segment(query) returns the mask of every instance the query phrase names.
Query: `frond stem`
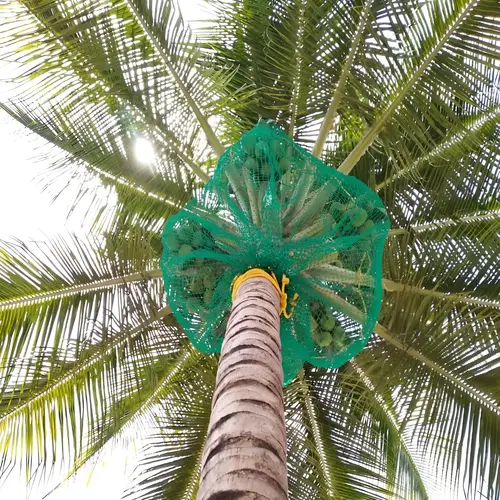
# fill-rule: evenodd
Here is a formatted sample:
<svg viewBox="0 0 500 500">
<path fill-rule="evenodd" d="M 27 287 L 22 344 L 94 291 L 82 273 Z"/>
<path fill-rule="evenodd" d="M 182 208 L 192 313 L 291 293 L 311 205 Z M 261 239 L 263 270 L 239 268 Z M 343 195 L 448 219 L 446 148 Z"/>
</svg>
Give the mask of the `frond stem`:
<svg viewBox="0 0 500 500">
<path fill-rule="evenodd" d="M 432 223 L 410 226 L 409 229 L 401 228 L 397 228 L 389 231 L 389 236 L 396 236 L 408 234 L 412 232 L 417 233 L 441 229 L 452 226 L 455 226 L 461 224 L 467 224 L 475 222 L 488 221 L 492 221 L 499 217 L 500 217 L 500 210 L 491 210 L 489 211 L 481 211 L 477 212 L 472 215 L 454 219 L 449 218 L 438 220 Z"/>
<path fill-rule="evenodd" d="M 196 117 L 205 133 L 207 140 L 218 158 L 224 153 L 224 148 L 218 139 L 208 121 L 195 101 L 173 65 L 164 49 L 161 45 L 137 8 L 131 0 L 126 0 L 127 5 L 141 27 L 149 41 L 165 65 Z"/>
<path fill-rule="evenodd" d="M 411 164 L 406 167 L 399 170 L 390 177 L 375 186 L 375 191 L 379 191 L 408 173 L 419 169 L 423 165 L 430 162 L 461 142 L 468 136 L 477 133 L 480 129 L 486 125 L 497 123 L 500 116 L 500 106 L 496 106 L 494 109 L 485 115 L 475 120 L 475 122 L 469 127 L 453 135 L 437 146 L 425 155 L 419 158 Z"/>
<path fill-rule="evenodd" d="M 341 165 L 338 170 L 345 174 L 349 174 L 374 141 L 380 132 L 392 116 L 395 111 L 413 88 L 415 84 L 424 74 L 434 61 L 437 55 L 456 30 L 469 15 L 478 2 L 478 0 L 468 0 L 460 13 L 448 27 L 442 36 L 437 42 L 394 98 L 389 105 L 375 121 L 373 125 L 366 131 L 364 135 Z"/>
<path fill-rule="evenodd" d="M 312 402 L 308 382 L 305 380 L 303 367 L 298 376 L 304 398 L 306 413 L 311 426 L 315 447 L 319 457 L 321 468 L 321 472 L 327 484 L 329 498 L 335 498 L 335 493 L 333 485 L 332 476 L 328 463 L 325 457 L 324 444 L 321 438 L 317 422 L 318 422 L 314 406 Z"/>
<path fill-rule="evenodd" d="M 298 107 L 299 86 L 301 71 L 300 48 L 303 42 L 304 28 L 303 24 L 304 20 L 305 9 L 304 2 L 300 2 L 299 10 L 298 31 L 296 43 L 295 59 L 295 74 L 293 91 L 290 105 L 292 109 L 289 126 L 288 135 L 293 139 L 294 135 L 295 123 L 297 115 Z"/>
<path fill-rule="evenodd" d="M 0 301 L 0 312 L 6 310 L 13 309 L 58 298 L 81 294 L 124 284 L 161 278 L 162 274 L 160 269 L 156 269 L 150 271 L 139 273 L 133 273 L 118 277 L 108 279 L 100 280 L 85 284 L 72 286 L 48 292 L 41 292 L 3 301 Z"/>
<path fill-rule="evenodd" d="M 429 359 L 424 355 L 411 346 L 406 346 L 399 340 L 385 327 L 377 323 L 374 329 L 376 334 L 387 342 L 420 362 L 468 395 L 472 398 L 476 400 L 489 410 L 500 416 L 500 408 L 495 401 L 455 375 L 450 373 L 433 361 Z"/>
<path fill-rule="evenodd" d="M 430 290 L 415 286 L 403 283 L 399 283 L 388 279 L 382 279 L 384 290 L 388 292 L 408 292 L 420 295 L 433 297 L 440 300 L 446 300 L 480 306 L 496 308 L 500 309 L 500 301 L 495 301 L 487 299 L 483 299 L 471 296 L 465 293 L 455 294 L 448 294 L 434 290 Z"/>
<path fill-rule="evenodd" d="M 319 134 L 313 148 L 312 153 L 315 157 L 320 157 L 324 148 L 328 136 L 334 125 L 338 110 L 339 105 L 343 96 L 345 86 L 361 41 L 373 0 L 366 0 L 361 14 L 359 18 L 356 30 L 347 56 L 343 65 L 342 69 L 332 100 L 321 125 Z"/>
</svg>

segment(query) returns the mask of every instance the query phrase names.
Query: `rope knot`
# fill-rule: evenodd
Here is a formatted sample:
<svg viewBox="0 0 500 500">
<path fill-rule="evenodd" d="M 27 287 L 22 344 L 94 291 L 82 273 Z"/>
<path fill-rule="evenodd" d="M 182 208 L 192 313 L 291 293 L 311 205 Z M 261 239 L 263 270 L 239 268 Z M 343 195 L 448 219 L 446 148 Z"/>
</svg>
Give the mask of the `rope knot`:
<svg viewBox="0 0 500 500">
<path fill-rule="evenodd" d="M 284 288 L 290 283 L 290 280 L 284 273 L 281 281 L 281 289 L 277 278 L 273 272 L 269 273 L 259 268 L 253 268 L 240 275 L 235 277 L 232 283 L 232 300 L 234 301 L 239 288 L 246 280 L 253 278 L 264 278 L 271 282 L 279 294 L 280 300 L 280 316 L 282 313 L 284 317 L 288 319 L 293 316 L 294 311 L 298 297 L 299 297 L 296 292 L 290 302 L 291 307 L 290 312 L 287 312 L 288 302 L 288 296 Z"/>
</svg>

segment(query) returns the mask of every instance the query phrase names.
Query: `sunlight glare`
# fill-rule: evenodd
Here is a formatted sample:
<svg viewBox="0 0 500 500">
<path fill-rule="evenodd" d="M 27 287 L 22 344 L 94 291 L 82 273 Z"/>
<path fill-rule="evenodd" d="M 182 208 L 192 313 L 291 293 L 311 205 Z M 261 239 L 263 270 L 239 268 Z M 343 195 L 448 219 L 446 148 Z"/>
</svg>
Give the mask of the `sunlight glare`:
<svg viewBox="0 0 500 500">
<path fill-rule="evenodd" d="M 150 165 L 154 162 L 156 157 L 154 148 L 150 141 L 143 137 L 139 137 L 135 139 L 134 147 L 134 151 L 136 159 L 141 163 L 145 165 Z"/>
</svg>

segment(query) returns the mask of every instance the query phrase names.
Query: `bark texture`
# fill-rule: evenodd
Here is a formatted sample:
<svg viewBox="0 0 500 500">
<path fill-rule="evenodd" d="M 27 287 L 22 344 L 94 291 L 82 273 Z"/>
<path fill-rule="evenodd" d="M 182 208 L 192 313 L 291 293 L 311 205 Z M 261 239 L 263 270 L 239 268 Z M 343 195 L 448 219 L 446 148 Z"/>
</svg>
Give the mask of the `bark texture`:
<svg viewBox="0 0 500 500">
<path fill-rule="evenodd" d="M 234 301 L 223 344 L 212 405 L 212 410 L 207 439 L 201 465 L 200 486 L 196 500 L 224 500 L 255 499 L 283 500 L 287 498 L 286 442 L 282 383 L 283 377 L 279 328 L 279 295 L 270 282 L 262 278 L 253 278 L 242 284 Z"/>
</svg>

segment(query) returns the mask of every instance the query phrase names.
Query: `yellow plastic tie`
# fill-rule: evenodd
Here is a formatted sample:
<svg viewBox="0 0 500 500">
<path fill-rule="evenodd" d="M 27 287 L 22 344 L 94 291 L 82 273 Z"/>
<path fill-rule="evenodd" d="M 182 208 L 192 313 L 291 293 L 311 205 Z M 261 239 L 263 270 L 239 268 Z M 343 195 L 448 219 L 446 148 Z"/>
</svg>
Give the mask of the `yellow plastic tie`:
<svg viewBox="0 0 500 500">
<path fill-rule="evenodd" d="M 291 307 L 289 314 L 287 311 L 288 296 L 284 288 L 290 283 L 290 279 L 285 275 L 282 276 L 281 289 L 277 279 L 274 273 L 269 273 L 259 268 L 253 268 L 236 277 L 235 278 L 232 283 L 232 300 L 235 300 L 239 288 L 246 280 L 253 278 L 264 278 L 271 282 L 277 291 L 280 297 L 280 314 L 282 314 L 288 319 L 293 315 L 297 300 L 299 296 L 296 292 L 290 301 Z"/>
</svg>

